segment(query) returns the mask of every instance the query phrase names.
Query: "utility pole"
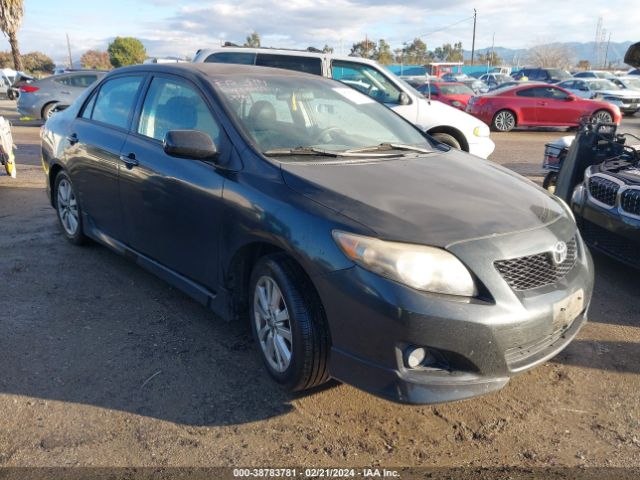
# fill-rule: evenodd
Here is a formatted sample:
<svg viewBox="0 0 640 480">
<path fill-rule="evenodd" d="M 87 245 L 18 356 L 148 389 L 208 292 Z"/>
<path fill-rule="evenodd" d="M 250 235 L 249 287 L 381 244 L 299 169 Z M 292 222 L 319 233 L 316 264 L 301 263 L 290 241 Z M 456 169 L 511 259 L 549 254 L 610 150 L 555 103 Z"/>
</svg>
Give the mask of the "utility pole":
<svg viewBox="0 0 640 480">
<path fill-rule="evenodd" d="M 476 32 L 476 22 L 477 12 L 475 8 L 474 7 L 473 24 L 473 33 L 472 44 L 471 61 L 471 65 L 474 65 L 475 42 Z"/>
<path fill-rule="evenodd" d="M 68 47 L 69 64 L 69 68 L 73 68 L 72 57 L 70 43 L 68 34 L 66 34 L 67 45 Z"/>
<path fill-rule="evenodd" d="M 604 59 L 604 68 L 606 69 L 607 67 L 608 53 L 611 36 L 611 32 L 609 32 L 608 40 L 607 41 Z"/>
</svg>

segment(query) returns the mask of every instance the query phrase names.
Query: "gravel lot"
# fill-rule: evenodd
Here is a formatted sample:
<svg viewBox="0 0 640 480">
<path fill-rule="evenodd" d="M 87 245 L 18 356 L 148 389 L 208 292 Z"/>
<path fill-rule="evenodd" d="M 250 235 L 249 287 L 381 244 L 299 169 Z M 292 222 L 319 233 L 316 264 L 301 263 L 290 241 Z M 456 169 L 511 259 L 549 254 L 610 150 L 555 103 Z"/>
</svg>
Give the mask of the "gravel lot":
<svg viewBox="0 0 640 480">
<path fill-rule="evenodd" d="M 295 397 L 282 392 L 268 379 L 253 348 L 247 326 L 220 322 L 196 302 L 124 259 L 100 246 L 74 247 L 64 240 L 44 193 L 44 177 L 39 162 L 39 128 L 32 126 L 16 126 L 18 179 L 0 178 L 0 466 L 295 466 L 577 466 L 640 467 L 640 310 L 638 272 L 596 255 L 597 282 L 588 325 L 565 351 L 548 363 L 513 379 L 501 392 L 475 399 L 436 406 L 400 406 L 371 396 L 348 386 L 335 383 L 316 391 Z M 492 135 L 498 147 L 492 159 L 540 182 L 543 144 L 563 134 L 556 131 L 527 131 Z M 623 121 L 624 129 L 640 134 L 640 115 Z M 0 101 L 0 114 L 15 119 L 13 103 Z"/>
</svg>

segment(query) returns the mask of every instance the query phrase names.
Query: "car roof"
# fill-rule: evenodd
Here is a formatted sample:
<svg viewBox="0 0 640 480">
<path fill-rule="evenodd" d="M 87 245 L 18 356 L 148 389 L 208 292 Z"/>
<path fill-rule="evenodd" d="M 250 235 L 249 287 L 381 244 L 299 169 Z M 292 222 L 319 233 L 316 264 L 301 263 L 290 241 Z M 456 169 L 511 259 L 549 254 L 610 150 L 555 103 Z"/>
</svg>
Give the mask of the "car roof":
<svg viewBox="0 0 640 480">
<path fill-rule="evenodd" d="M 109 75 L 132 72 L 147 72 L 170 73 L 179 75 L 188 74 L 194 74 L 206 77 L 223 76 L 248 75 L 260 74 L 261 75 L 271 75 L 285 77 L 321 78 L 317 75 L 300 72 L 292 70 L 250 65 L 219 63 L 173 63 L 169 64 L 144 64 L 120 68 L 112 71 Z"/>
</svg>

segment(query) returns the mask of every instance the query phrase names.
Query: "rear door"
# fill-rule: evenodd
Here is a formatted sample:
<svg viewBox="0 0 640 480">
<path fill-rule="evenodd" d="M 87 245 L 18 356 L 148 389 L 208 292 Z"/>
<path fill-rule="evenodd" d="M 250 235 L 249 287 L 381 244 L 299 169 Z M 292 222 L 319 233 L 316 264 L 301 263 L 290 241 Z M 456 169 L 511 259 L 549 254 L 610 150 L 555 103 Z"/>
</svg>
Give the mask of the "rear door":
<svg viewBox="0 0 640 480">
<path fill-rule="evenodd" d="M 111 237 L 124 241 L 125 236 L 120 205 L 118 179 L 120 164 L 119 155 L 126 138 L 138 93 L 145 78 L 144 74 L 132 74 L 113 77 L 102 84 L 90 97 L 73 123 L 67 140 L 66 153 L 69 172 L 78 192 L 81 206 L 90 224 Z"/>
<path fill-rule="evenodd" d="M 218 240 L 221 229 L 221 201 L 224 179 L 215 166 L 209 162 L 171 157 L 163 151 L 163 140 L 168 130 L 199 130 L 208 134 L 216 144 L 222 158 L 230 154 L 230 142 L 221 129 L 205 98 L 195 85 L 179 77 L 166 74 L 152 76 L 140 113 L 122 150 L 123 163 L 120 168 L 120 195 L 130 245 L 139 252 L 178 273 L 205 286 L 215 289 L 217 277 Z"/>
</svg>

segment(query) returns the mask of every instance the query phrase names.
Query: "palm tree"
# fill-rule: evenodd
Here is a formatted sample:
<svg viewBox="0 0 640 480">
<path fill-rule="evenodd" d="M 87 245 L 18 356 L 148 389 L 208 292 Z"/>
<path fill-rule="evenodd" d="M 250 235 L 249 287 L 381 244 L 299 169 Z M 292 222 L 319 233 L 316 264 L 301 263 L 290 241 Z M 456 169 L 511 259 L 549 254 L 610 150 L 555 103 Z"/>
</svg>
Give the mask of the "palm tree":
<svg viewBox="0 0 640 480">
<path fill-rule="evenodd" d="M 8 37 L 11 48 L 14 61 L 15 70 L 22 71 L 23 67 L 18 44 L 17 33 L 21 25 L 22 19 L 24 13 L 23 0 L 0 0 L 0 30 Z"/>
</svg>

